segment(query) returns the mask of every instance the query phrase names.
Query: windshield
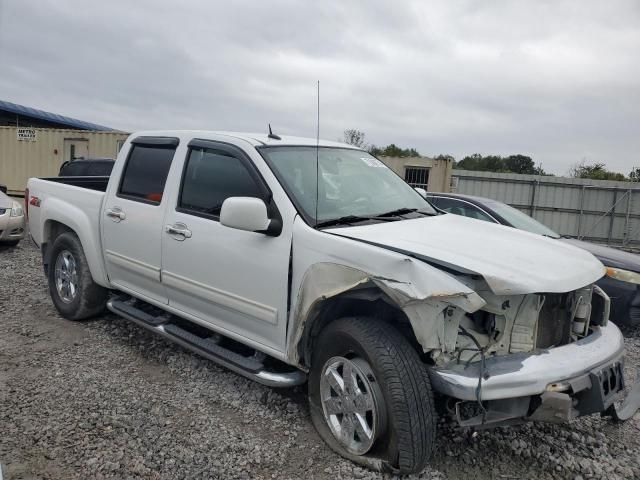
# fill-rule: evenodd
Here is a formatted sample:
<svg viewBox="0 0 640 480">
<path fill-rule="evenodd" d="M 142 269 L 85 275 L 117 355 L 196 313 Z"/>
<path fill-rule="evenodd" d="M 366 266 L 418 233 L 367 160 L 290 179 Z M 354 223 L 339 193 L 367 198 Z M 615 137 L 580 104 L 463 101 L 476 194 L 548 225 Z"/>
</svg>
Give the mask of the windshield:
<svg viewBox="0 0 640 480">
<path fill-rule="evenodd" d="M 264 147 L 259 150 L 280 181 L 285 187 L 297 207 L 311 224 L 351 216 L 368 217 L 402 209 L 416 209 L 426 213 L 436 213 L 425 199 L 384 164 L 364 151 L 344 148 L 312 147 L 288 146 L 290 147 Z M 316 168 L 319 172 L 319 182 L 316 182 Z M 318 199 L 317 214 L 316 218 L 316 199 Z"/>
<path fill-rule="evenodd" d="M 536 234 L 548 236 L 554 238 L 560 238 L 560 235 L 528 215 L 515 208 L 501 202 L 485 201 L 486 205 L 507 221 L 515 228 L 531 232 Z"/>
</svg>

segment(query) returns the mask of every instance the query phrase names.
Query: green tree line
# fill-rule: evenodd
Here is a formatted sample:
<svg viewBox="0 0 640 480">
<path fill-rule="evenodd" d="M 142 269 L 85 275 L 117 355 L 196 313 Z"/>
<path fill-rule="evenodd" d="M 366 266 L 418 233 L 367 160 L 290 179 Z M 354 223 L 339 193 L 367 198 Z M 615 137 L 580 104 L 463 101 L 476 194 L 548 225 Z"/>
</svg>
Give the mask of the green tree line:
<svg viewBox="0 0 640 480">
<path fill-rule="evenodd" d="M 533 159 L 529 156 L 521 154 L 514 154 L 506 156 L 492 155 L 482 155 L 477 153 L 463 157 L 459 162 L 450 154 L 440 154 L 432 158 L 443 160 L 453 161 L 453 168 L 466 170 L 539 175 L 554 175 L 544 171 L 541 165 L 536 165 Z M 605 164 L 600 162 L 588 163 L 584 160 L 573 165 L 568 173 L 570 177 L 595 179 L 599 180 L 640 181 L 640 168 L 635 168 L 627 175 L 607 169 Z M 416 157 L 422 155 L 414 148 L 402 148 L 393 143 L 383 147 L 365 143 L 365 133 L 356 129 L 346 129 L 342 141 L 362 148 L 375 156 L 406 157 Z"/>
</svg>

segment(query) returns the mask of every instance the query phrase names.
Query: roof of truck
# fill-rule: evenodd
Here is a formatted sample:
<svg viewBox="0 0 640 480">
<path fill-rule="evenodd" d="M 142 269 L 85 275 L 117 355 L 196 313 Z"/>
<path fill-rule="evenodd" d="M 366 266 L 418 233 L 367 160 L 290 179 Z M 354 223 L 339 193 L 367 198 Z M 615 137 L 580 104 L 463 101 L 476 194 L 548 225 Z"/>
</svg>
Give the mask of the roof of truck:
<svg viewBox="0 0 640 480">
<path fill-rule="evenodd" d="M 220 131 L 194 130 L 163 130 L 161 131 L 151 131 L 135 132 L 132 136 L 169 136 L 178 137 L 182 139 L 215 139 L 220 136 L 226 136 L 244 140 L 256 147 L 263 146 L 316 146 L 317 141 L 316 138 L 311 138 L 283 135 L 279 135 L 280 139 L 269 138 L 268 133 L 251 133 Z M 359 148 L 352 145 L 344 143 L 319 139 L 319 146 L 324 147 L 338 147 L 355 149 Z"/>
</svg>

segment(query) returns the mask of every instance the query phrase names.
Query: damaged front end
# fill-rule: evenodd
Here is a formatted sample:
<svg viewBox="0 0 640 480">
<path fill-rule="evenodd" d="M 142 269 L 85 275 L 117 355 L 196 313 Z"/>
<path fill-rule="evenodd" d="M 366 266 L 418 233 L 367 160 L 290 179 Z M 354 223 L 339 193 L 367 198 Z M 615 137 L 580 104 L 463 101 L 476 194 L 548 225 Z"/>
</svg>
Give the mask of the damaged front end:
<svg viewBox="0 0 640 480">
<path fill-rule="evenodd" d="M 445 314 L 460 320 L 456 322 L 460 331 L 454 350 L 431 351 L 435 366 L 429 370 L 434 389 L 451 398 L 448 406 L 460 425 L 484 428 L 530 421 L 567 422 L 579 416 L 597 413 L 609 414 L 620 419 L 630 416 L 639 406 L 640 394 L 634 390 L 621 409 L 615 407 L 625 388 L 623 365 L 624 344 L 622 335 L 616 326 L 608 322 L 610 298 L 595 284 L 568 293 L 528 294 L 509 298 L 481 292 L 488 305 L 471 314 L 449 310 Z"/>
<path fill-rule="evenodd" d="M 430 363 L 429 372 L 434 390 L 447 397 L 450 411 L 461 425 L 482 428 L 514 424 L 526 421 L 567 422 L 581 415 L 604 412 L 621 419 L 632 415 L 640 405 L 640 390 L 630 396 L 623 409 L 615 407 L 625 387 L 623 372 L 623 337 L 616 326 L 608 322 L 610 300 L 598 286 L 592 285 L 565 293 L 495 295 L 480 278 L 471 276 L 448 277 L 459 285 L 460 289 L 425 293 L 415 283 L 367 274 L 357 269 L 321 262 L 308 270 L 294 316 L 307 319 L 310 326 L 323 300 L 347 295 L 351 298 L 371 298 L 374 292 L 387 302 L 401 309 L 410 323 L 416 339 Z M 300 346 L 305 324 L 300 321 L 291 345 Z M 414 268 L 414 259 L 404 262 L 404 268 Z"/>
<path fill-rule="evenodd" d="M 625 387 L 622 370 L 624 347 L 623 337 L 617 327 L 608 321 L 610 299 L 595 283 L 604 269 L 591 255 L 581 259 L 573 271 L 559 270 L 555 278 L 546 277 L 542 268 L 528 278 L 521 258 L 510 270 L 503 257 L 488 258 L 463 265 L 367 241 L 300 228 L 294 236 L 292 279 L 294 296 L 287 335 L 287 358 L 304 370 L 309 366 L 314 336 L 322 329 L 323 322 L 344 315 L 344 311 L 327 311 L 326 305 L 350 301 L 390 305 L 399 315 L 394 320 L 409 325 L 417 348 L 421 350 L 435 391 L 451 399 L 451 410 L 462 425 L 487 427 L 527 421 L 567 421 L 578 416 L 601 412 L 616 413 L 615 404 Z M 618 415 L 627 415 L 640 400 L 639 391 Z M 548 254 L 545 261 L 561 262 L 563 257 Z"/>
</svg>

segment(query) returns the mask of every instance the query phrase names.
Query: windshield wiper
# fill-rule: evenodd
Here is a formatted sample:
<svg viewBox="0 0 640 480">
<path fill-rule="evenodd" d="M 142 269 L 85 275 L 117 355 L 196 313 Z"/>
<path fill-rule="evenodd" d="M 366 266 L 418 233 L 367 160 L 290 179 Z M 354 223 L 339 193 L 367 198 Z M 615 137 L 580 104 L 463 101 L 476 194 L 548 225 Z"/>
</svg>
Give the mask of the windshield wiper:
<svg viewBox="0 0 640 480">
<path fill-rule="evenodd" d="M 315 228 L 344 224 L 349 224 L 369 220 L 375 219 L 371 217 L 366 217 L 351 215 L 341 217 L 337 218 L 323 221 L 316 223 Z"/>
<path fill-rule="evenodd" d="M 380 214 L 375 216 L 376 218 L 398 216 L 411 213 L 418 213 L 424 215 L 432 215 L 431 213 L 425 212 L 417 208 L 408 208 L 404 207 L 406 208 L 401 208 Z"/>
<path fill-rule="evenodd" d="M 381 214 L 372 216 L 363 216 L 349 215 L 319 222 L 315 225 L 316 228 L 344 224 L 350 224 L 369 220 L 389 222 L 399 220 L 392 217 L 398 217 L 401 215 L 411 213 L 419 213 L 425 215 L 433 215 L 429 213 L 421 211 L 416 208 L 402 208 Z"/>
</svg>

